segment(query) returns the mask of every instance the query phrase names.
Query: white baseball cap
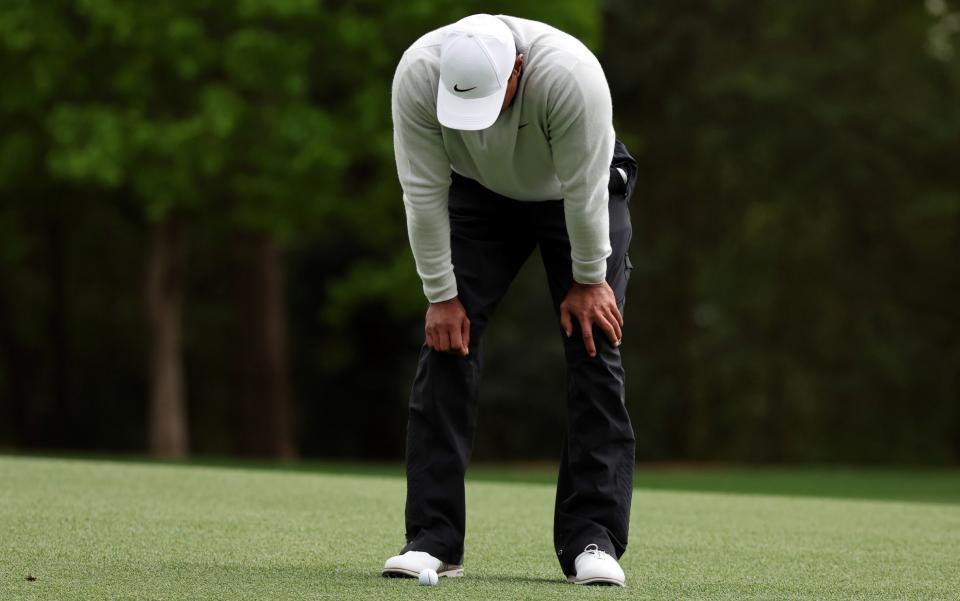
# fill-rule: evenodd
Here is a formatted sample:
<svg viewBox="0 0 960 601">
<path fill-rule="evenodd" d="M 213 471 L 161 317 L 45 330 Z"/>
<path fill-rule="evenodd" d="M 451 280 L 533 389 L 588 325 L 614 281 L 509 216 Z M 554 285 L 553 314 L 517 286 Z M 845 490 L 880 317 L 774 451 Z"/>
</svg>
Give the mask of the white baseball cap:
<svg viewBox="0 0 960 601">
<path fill-rule="evenodd" d="M 516 47 L 512 32 L 504 22 L 490 14 L 476 14 L 464 18 L 450 26 L 441 47 L 440 70 L 437 103 L 437 115 L 440 123 L 449 128 L 463 130 L 480 130 L 491 126 L 499 115 L 516 58 Z"/>
</svg>

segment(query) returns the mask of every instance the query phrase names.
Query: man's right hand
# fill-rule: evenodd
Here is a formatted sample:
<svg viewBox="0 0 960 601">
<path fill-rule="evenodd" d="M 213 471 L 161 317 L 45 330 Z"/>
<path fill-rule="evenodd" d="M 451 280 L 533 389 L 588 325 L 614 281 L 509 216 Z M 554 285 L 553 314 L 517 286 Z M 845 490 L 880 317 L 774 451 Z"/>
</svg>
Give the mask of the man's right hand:
<svg viewBox="0 0 960 601">
<path fill-rule="evenodd" d="M 425 331 L 426 345 L 435 350 L 443 352 L 450 352 L 465 356 L 469 354 L 470 329 L 470 323 L 465 310 L 458 298 L 454 298 L 448 300 L 430 304 L 426 314 L 425 323 Z"/>
</svg>

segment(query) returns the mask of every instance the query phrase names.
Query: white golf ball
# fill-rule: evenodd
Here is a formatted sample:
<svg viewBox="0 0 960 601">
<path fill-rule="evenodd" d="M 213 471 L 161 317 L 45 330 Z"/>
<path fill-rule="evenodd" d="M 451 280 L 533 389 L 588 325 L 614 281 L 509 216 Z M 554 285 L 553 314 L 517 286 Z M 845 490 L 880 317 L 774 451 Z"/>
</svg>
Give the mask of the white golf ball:
<svg viewBox="0 0 960 601">
<path fill-rule="evenodd" d="M 419 581 L 421 585 L 430 586 L 434 586 L 438 584 L 438 575 L 436 571 L 432 569 L 425 569 L 420 572 L 419 577 Z"/>
</svg>

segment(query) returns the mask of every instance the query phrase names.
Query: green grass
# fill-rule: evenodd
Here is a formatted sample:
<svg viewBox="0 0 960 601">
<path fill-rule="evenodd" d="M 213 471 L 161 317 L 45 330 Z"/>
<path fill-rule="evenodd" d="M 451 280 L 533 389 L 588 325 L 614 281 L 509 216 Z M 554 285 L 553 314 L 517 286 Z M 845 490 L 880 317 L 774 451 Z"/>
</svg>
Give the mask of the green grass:
<svg viewBox="0 0 960 601">
<path fill-rule="evenodd" d="M 549 470 L 479 469 L 468 484 L 467 577 L 430 588 L 378 576 L 383 560 L 402 546 L 404 481 L 395 467 L 355 468 L 359 473 L 347 473 L 345 465 L 267 470 L 263 464 L 240 467 L 0 456 L 0 600 L 143 599 L 270 599 L 473 599 L 477 600 L 591 598 L 652 599 L 960 599 L 960 510 L 957 472 L 871 472 L 816 470 L 660 470 L 640 473 L 634 500 L 630 546 L 622 561 L 629 580 L 627 589 L 573 587 L 562 580 L 551 546 L 553 487 Z"/>
<path fill-rule="evenodd" d="M 900 469 L 833 466 L 827 467 L 753 467 L 701 464 L 644 464 L 638 472 L 635 481 L 637 487 L 644 489 L 781 495 L 960 503 L 960 471 L 948 468 L 918 468 Z M 204 456 L 183 460 L 159 461 L 140 454 L 64 453 L 48 453 L 42 456 L 51 458 L 104 460 L 140 463 L 255 469 L 394 477 L 404 477 L 403 463 L 355 463 L 307 460 L 282 463 L 272 460 L 240 459 L 230 457 Z M 470 481 L 514 482 L 555 484 L 557 469 L 555 463 L 492 464 L 476 463 L 472 465 L 467 476 Z"/>
</svg>

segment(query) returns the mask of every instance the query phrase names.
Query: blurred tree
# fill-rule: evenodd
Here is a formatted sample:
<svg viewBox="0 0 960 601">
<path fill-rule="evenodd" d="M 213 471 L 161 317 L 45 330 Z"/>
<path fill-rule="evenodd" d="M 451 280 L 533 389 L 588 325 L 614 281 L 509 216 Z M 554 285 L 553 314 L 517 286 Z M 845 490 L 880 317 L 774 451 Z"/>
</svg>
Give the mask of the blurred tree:
<svg viewBox="0 0 960 601">
<path fill-rule="evenodd" d="M 212 111 L 197 101 L 199 95 L 192 79 L 203 56 L 202 42 L 172 4 L 159 6 L 92 0 L 88 2 L 60 2 L 52 12 L 60 26 L 45 29 L 57 31 L 55 54 L 70 66 L 57 84 L 62 90 L 46 121 L 52 144 L 48 162 L 52 175 L 116 193 L 150 224 L 144 274 L 144 306 L 151 336 L 148 441 L 152 454 L 174 458 L 188 452 L 188 434 L 181 340 L 181 307 L 184 285 L 186 228 L 190 213 L 202 206 L 210 180 L 216 173 L 217 141 L 222 138 Z"/>
<path fill-rule="evenodd" d="M 601 55 L 614 93 L 616 129 L 643 165 L 634 200 L 633 270 L 624 354 L 641 459 L 831 460 L 948 462 L 960 459 L 960 332 L 955 310 L 960 292 L 960 202 L 956 176 L 958 123 L 957 8 L 952 0 L 907 4 L 865 0 L 845 4 L 709 1 L 697 4 L 608 1 L 602 17 L 596 2 L 305 0 L 178 0 L 157 4 L 123 0 L 9 0 L 0 5 L 0 199 L 0 445 L 138 450 L 146 439 L 157 454 L 203 452 L 379 458 L 402 456 L 406 403 L 426 308 L 407 243 L 389 123 L 389 83 L 401 52 L 421 34 L 473 12 L 502 12 L 549 22 L 580 38 Z M 562 359 L 538 261 L 532 260 L 514 285 L 488 332 L 477 458 L 555 458 L 563 417 Z M 144 389 L 151 390 L 150 409 L 138 400 Z"/>
<path fill-rule="evenodd" d="M 50 164 L 56 175 L 127 191 L 152 225 L 146 272 L 145 302 L 152 331 L 150 445 L 156 455 L 182 455 L 188 448 L 180 340 L 186 223 L 200 219 L 224 219 L 244 231 L 236 236 L 243 255 L 236 288 L 240 330 L 237 340 L 238 451 L 245 453 L 290 456 L 295 454 L 286 346 L 283 283 L 278 240 L 319 206 L 314 193 L 339 174 L 340 156 L 328 114 L 308 102 L 310 42 L 319 32 L 321 14 L 315 2 L 172 2 L 161 5 L 93 0 L 63 5 L 63 13 L 72 14 L 77 47 L 71 52 L 76 72 L 83 74 L 82 94 L 58 106 L 51 118 L 50 131 L 56 141 Z"/>
<path fill-rule="evenodd" d="M 4 93 L 0 96 L 0 182 L 0 296 L 0 348 L 9 388 L 9 411 L 19 444 L 30 446 L 70 440 L 67 411 L 71 390 L 72 372 L 67 318 L 69 297 L 63 244 L 70 212 L 61 197 L 68 191 L 47 177 L 45 159 L 48 145 L 45 118 L 62 91 L 57 87 L 70 68 L 59 54 L 63 23 L 53 7 L 11 1 L 0 10 L 0 67 L 5 75 Z M 33 270 L 25 271 L 19 266 L 34 260 Z"/>
<path fill-rule="evenodd" d="M 637 148 L 645 181 L 638 189 L 640 215 L 634 262 L 645 313 L 636 329 L 644 349 L 641 370 L 647 407 L 638 409 L 650 423 L 667 425 L 665 435 L 651 429 L 643 435 L 650 456 L 698 459 L 821 460 L 829 458 L 862 461 L 882 459 L 956 461 L 958 349 L 957 223 L 960 207 L 956 175 L 960 113 L 956 66 L 928 54 L 927 34 L 932 21 L 921 3 L 891 3 L 865 0 L 846 4 L 761 2 L 743 3 L 716 0 L 693 5 L 665 2 L 607 2 L 605 59 L 623 129 Z"/>
</svg>

